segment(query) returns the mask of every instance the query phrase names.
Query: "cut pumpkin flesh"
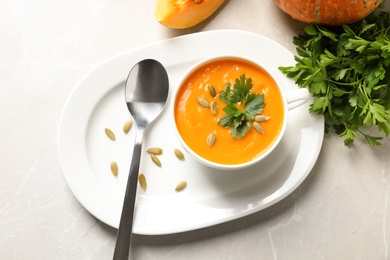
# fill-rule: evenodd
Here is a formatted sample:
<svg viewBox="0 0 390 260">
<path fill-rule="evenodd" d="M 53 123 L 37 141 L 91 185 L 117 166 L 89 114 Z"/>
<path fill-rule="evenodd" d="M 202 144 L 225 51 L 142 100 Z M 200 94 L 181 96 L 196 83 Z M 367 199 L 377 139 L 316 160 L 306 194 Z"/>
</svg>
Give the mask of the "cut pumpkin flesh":
<svg viewBox="0 0 390 260">
<path fill-rule="evenodd" d="M 182 29 L 192 27 L 208 18 L 211 15 L 220 7 L 224 0 L 157 0 L 155 12 L 155 16 L 158 22 L 168 27 L 173 28 Z"/>
</svg>

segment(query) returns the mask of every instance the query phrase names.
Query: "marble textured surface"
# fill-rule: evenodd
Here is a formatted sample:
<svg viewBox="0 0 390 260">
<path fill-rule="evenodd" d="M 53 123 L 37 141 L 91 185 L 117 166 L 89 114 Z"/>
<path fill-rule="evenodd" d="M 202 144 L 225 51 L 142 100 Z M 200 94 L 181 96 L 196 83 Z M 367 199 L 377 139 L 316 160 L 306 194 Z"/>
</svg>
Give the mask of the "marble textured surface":
<svg viewBox="0 0 390 260">
<path fill-rule="evenodd" d="M 1 1 L 0 16 L 0 212 L 0 259 L 111 259 L 116 239 L 116 230 L 103 224 L 88 213 L 78 202 L 69 189 L 60 169 L 57 153 L 57 127 L 62 110 L 71 91 L 85 74 L 101 62 L 114 55 L 150 42 L 200 31 L 223 29 L 238 29 L 254 32 L 272 38 L 294 52 L 291 37 L 301 31 L 303 24 L 293 20 L 283 13 L 269 0 L 259 0 L 227 1 L 217 14 L 194 28 L 182 30 L 172 30 L 157 23 L 153 16 L 155 1 L 93 0 L 78 1 L 40 0 Z M 358 140 L 353 148 L 346 148 L 341 139 L 333 135 L 326 135 L 319 159 L 305 182 L 289 196 L 278 204 L 250 216 L 208 228 L 184 233 L 160 236 L 135 235 L 132 256 L 136 259 L 383 259 L 390 259 L 390 139 L 385 140 L 384 146 L 373 148 Z"/>
</svg>

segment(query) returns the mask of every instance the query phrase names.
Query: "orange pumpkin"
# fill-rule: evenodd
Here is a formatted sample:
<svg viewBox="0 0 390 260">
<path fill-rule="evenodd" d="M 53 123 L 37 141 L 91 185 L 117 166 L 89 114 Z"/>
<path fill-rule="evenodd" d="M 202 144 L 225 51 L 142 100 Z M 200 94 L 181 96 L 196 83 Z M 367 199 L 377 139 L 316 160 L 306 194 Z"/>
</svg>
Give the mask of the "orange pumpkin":
<svg viewBox="0 0 390 260">
<path fill-rule="evenodd" d="M 330 25 L 341 25 L 356 22 L 364 18 L 380 5 L 385 0 L 273 0 L 276 5 L 286 13 L 295 19 L 307 23 Z"/>
<path fill-rule="evenodd" d="M 179 29 L 182 29 L 192 27 L 206 19 L 214 13 L 222 4 L 225 0 L 157 0 L 155 12 L 155 16 L 158 22 L 168 27 Z"/>
</svg>

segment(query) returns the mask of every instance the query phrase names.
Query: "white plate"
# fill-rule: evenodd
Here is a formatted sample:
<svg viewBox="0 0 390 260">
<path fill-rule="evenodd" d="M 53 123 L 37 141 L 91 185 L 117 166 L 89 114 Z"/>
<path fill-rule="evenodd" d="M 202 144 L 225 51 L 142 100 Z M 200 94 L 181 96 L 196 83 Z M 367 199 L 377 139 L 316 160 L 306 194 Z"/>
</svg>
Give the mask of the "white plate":
<svg viewBox="0 0 390 260">
<path fill-rule="evenodd" d="M 232 54 L 248 56 L 253 59 L 268 63 L 284 84 L 284 90 L 297 88 L 295 84 L 278 71 L 278 66 L 294 65 L 293 54 L 277 43 L 260 35 L 247 32 L 231 30 L 220 30 L 199 33 L 153 43 L 121 54 L 108 60 L 89 73 L 74 90 L 67 102 L 60 120 L 58 139 L 59 158 L 64 175 L 71 190 L 83 206 L 99 220 L 117 229 L 119 223 L 135 134 L 134 128 L 127 135 L 122 132 L 122 125 L 130 116 L 124 101 L 124 84 L 128 73 L 135 63 L 146 58 L 158 59 L 167 69 L 170 82 L 170 90 L 168 105 L 161 116 L 148 130 L 145 136 L 140 170 L 146 175 L 148 188 L 145 193 L 138 188 L 134 228 L 134 233 L 151 235 L 166 234 L 187 231 L 209 226 L 245 216 L 271 206 L 284 198 L 300 185 L 310 172 L 316 161 L 322 145 L 324 129 L 324 118 L 311 115 L 308 111 L 308 104 L 289 112 L 289 121 L 285 135 L 277 149 L 265 160 L 254 166 L 241 171 L 222 172 L 204 167 L 187 155 L 186 161 L 180 161 L 173 155 L 173 149 L 180 146 L 173 129 L 173 119 L 169 112 L 172 108 L 172 95 L 183 72 L 196 62 L 208 56 L 219 54 Z M 153 145 L 164 148 L 164 153 L 160 157 L 162 164 L 161 168 L 152 163 L 145 150 Z M 119 177 L 114 177 L 110 171 L 110 161 L 117 161 L 119 168 Z M 118 138 L 114 141 L 109 141 L 103 130 L 107 127 L 113 130 Z M 188 187 L 180 193 L 175 192 L 175 187 L 181 180 L 187 180 Z"/>
</svg>

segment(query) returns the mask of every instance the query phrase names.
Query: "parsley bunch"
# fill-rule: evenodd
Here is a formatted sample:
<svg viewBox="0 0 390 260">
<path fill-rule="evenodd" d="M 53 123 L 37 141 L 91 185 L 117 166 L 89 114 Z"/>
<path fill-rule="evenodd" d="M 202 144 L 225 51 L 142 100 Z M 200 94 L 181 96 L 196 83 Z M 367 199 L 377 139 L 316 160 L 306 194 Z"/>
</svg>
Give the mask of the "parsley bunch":
<svg viewBox="0 0 390 260">
<path fill-rule="evenodd" d="M 231 127 L 231 134 L 235 140 L 239 137 L 244 137 L 247 132 L 252 128 L 249 122 L 254 120 L 254 116 L 261 113 L 265 106 L 263 94 L 257 94 L 249 92 L 253 86 L 251 78 L 246 78 L 245 73 L 235 80 L 233 88 L 230 83 L 226 84 L 223 91 L 219 95 L 220 100 L 227 105 L 222 109 L 226 114 L 222 115 L 219 120 L 218 125 L 225 127 Z M 238 105 L 245 108 L 239 110 Z"/>
<path fill-rule="evenodd" d="M 366 18 L 354 24 L 335 27 L 329 27 L 318 25 L 309 25 L 304 28 L 304 35 L 294 37 L 293 42 L 296 46 L 297 52 L 301 58 L 295 56 L 296 65 L 288 67 L 279 67 L 280 71 L 290 78 L 294 78 L 295 82 L 301 87 L 307 87 L 314 97 L 310 112 L 324 115 L 326 124 L 325 131 L 328 133 L 331 126 L 339 136 L 343 136 L 345 145 L 351 145 L 357 136 L 363 135 L 370 146 L 381 145 L 382 137 L 369 135 L 362 130 L 363 126 L 375 126 L 388 137 L 390 133 L 390 13 L 381 13 L 379 14 L 372 14 Z"/>
</svg>

